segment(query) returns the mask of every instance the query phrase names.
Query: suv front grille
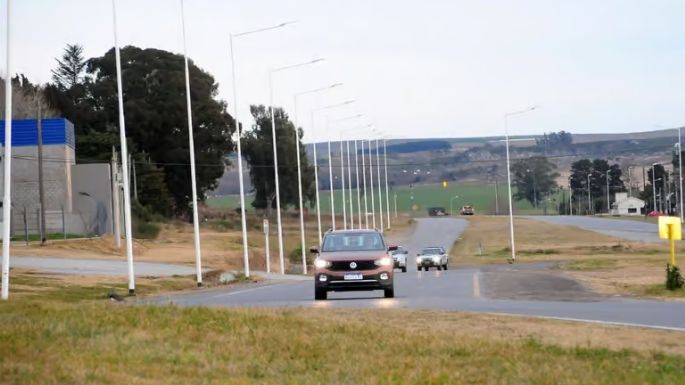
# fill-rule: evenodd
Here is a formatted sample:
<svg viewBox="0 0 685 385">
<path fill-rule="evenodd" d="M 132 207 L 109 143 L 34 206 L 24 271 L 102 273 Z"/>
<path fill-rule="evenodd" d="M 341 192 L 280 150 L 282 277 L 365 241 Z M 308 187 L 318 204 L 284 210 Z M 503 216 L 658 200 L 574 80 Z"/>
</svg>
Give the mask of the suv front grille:
<svg viewBox="0 0 685 385">
<path fill-rule="evenodd" d="M 351 271 L 372 270 L 377 268 L 373 260 L 369 260 L 361 261 L 355 260 L 354 262 L 358 265 L 353 270 L 349 265 L 354 261 L 335 261 L 331 262 L 331 266 L 328 268 L 332 271 Z"/>
</svg>

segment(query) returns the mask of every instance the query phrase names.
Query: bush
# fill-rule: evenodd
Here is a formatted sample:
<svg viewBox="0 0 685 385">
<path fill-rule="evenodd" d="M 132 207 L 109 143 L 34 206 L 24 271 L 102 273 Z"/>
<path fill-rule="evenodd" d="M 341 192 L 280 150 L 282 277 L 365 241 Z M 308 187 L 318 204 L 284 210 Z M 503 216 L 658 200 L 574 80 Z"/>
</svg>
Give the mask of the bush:
<svg viewBox="0 0 685 385">
<path fill-rule="evenodd" d="M 666 274 L 667 272 L 666 281 L 666 289 L 670 290 L 674 290 L 681 289 L 684 283 L 684 280 L 682 276 L 678 267 L 674 265 L 667 264 Z"/>
<path fill-rule="evenodd" d="M 135 225 L 133 229 L 133 234 L 134 238 L 139 239 L 154 239 L 158 236 L 161 229 L 159 224 L 150 222 L 145 222 L 138 220 Z"/>
</svg>

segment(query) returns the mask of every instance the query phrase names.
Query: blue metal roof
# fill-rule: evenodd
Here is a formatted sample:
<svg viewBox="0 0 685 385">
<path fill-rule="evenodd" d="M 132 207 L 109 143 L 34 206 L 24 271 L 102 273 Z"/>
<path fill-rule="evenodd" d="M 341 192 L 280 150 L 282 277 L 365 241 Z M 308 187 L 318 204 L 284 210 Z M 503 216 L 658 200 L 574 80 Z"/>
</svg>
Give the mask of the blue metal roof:
<svg viewBox="0 0 685 385">
<path fill-rule="evenodd" d="M 64 118 L 50 118 L 42 120 L 42 127 L 43 145 L 49 145 L 62 144 L 67 145 L 72 148 L 75 148 L 75 137 L 73 124 L 68 120 Z M 20 119 L 12 121 L 12 147 L 33 146 L 37 146 L 38 142 L 37 127 L 37 119 Z M 5 143 L 5 121 L 0 119 L 0 143 L 3 147 Z"/>
</svg>

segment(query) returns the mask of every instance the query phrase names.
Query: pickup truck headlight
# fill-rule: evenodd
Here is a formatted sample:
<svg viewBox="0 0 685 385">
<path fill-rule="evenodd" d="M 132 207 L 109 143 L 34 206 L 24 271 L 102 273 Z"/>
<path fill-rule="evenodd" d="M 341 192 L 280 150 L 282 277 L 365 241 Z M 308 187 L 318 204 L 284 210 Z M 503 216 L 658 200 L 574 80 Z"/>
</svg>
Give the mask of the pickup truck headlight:
<svg viewBox="0 0 685 385">
<path fill-rule="evenodd" d="M 384 257 L 380 259 L 375 261 L 375 265 L 380 266 L 390 266 L 393 262 L 391 258 L 389 257 Z"/>
<path fill-rule="evenodd" d="M 332 262 L 317 258 L 314 262 L 315 267 L 320 268 L 324 268 L 332 266 L 331 265 L 331 263 Z"/>
<path fill-rule="evenodd" d="M 418 264 L 422 263 L 422 259 L 421 257 L 417 257 L 416 260 L 416 261 Z"/>
<path fill-rule="evenodd" d="M 432 258 L 433 260 L 433 262 L 438 263 L 440 262 L 441 258 L 438 256 Z"/>
</svg>

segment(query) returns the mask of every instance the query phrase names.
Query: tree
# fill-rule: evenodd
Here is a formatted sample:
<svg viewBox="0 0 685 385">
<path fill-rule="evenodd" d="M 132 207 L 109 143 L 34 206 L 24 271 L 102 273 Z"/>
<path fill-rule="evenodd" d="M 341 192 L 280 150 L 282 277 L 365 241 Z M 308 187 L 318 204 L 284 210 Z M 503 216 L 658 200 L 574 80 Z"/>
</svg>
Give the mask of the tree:
<svg viewBox="0 0 685 385">
<path fill-rule="evenodd" d="M 559 175 L 556 171 L 556 165 L 552 163 L 545 157 L 533 157 L 520 160 L 512 164 L 513 183 L 516 188 L 516 192 L 513 196 L 517 199 L 525 199 L 537 206 L 538 202 L 542 201 L 543 197 L 551 193 L 557 188 L 557 184 L 555 180 Z"/>
<path fill-rule="evenodd" d="M 256 123 L 253 130 L 245 134 L 243 154 L 250 167 L 250 175 L 255 191 L 254 207 L 260 209 L 271 209 L 276 207 L 275 192 L 275 183 L 271 113 L 267 107 L 260 105 L 251 107 L 251 113 Z M 277 141 L 278 167 L 281 206 L 284 210 L 289 205 L 295 206 L 299 205 L 297 181 L 297 161 L 295 145 L 300 146 L 300 159 L 302 171 L 303 197 L 305 201 L 313 202 L 315 192 L 313 168 L 309 165 L 302 139 L 303 131 L 299 128 L 296 140 L 295 127 L 282 108 L 274 108 Z"/>
<path fill-rule="evenodd" d="M 49 103 L 45 96 L 44 90 L 38 85 L 33 84 L 22 73 L 12 78 L 12 95 L 13 119 L 18 119 L 37 118 L 39 103 L 41 107 L 41 112 L 43 117 L 54 117 L 59 115 L 55 109 L 51 108 Z M 5 82 L 3 78 L 0 78 L 0 105 L 4 107 L 5 91 Z M 4 108 L 0 108 L 0 116 L 4 118 Z"/>
<path fill-rule="evenodd" d="M 51 71 L 54 84 L 63 90 L 68 90 L 78 85 L 82 84 L 85 69 L 87 64 L 83 56 L 83 47 L 77 44 L 69 44 L 65 47 L 61 59 L 55 59 L 57 63 L 57 67 Z"/>
<path fill-rule="evenodd" d="M 574 191 L 574 194 L 580 202 L 587 202 L 588 186 L 588 175 L 589 177 L 590 196 L 592 204 L 591 211 L 603 211 L 606 207 L 607 183 L 607 172 L 609 172 L 609 178 L 608 182 L 610 194 L 627 190 L 622 179 L 622 170 L 618 164 L 610 165 L 607 160 L 599 159 L 582 159 L 573 163 L 571 167 L 571 187 Z M 577 197 L 581 195 L 585 195 L 583 198 Z"/>
<path fill-rule="evenodd" d="M 151 195 L 148 202 L 140 203 L 156 206 L 158 210 L 183 214 L 190 210 L 191 188 L 184 66 L 183 56 L 156 49 L 144 49 L 128 46 L 121 49 L 125 118 L 131 153 L 137 161 L 145 160 L 159 167 L 148 175 L 156 180 L 139 180 L 141 185 L 155 185 L 161 174 L 168 192 L 173 198 L 173 207 L 163 210 L 158 204 L 165 199 Z M 48 90 L 50 101 L 76 126 L 78 157 L 103 160 L 111 157 L 112 145 L 119 146 L 118 107 L 114 50 L 110 49 L 104 56 L 86 60 L 85 75 L 78 76 L 80 51 L 68 46 L 56 72 L 60 75 Z M 233 121 L 227 111 L 226 103 L 217 99 L 217 84 L 212 76 L 189 61 L 189 68 L 193 116 L 198 198 L 203 200 L 207 191 L 216 188 L 218 178 L 223 175 L 227 154 L 234 148 L 231 139 Z"/>
</svg>

